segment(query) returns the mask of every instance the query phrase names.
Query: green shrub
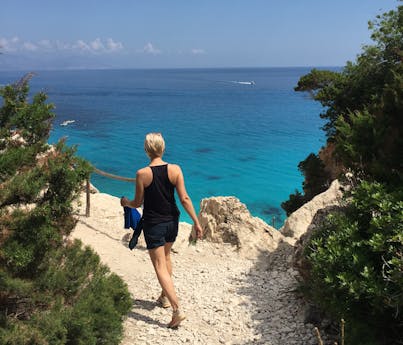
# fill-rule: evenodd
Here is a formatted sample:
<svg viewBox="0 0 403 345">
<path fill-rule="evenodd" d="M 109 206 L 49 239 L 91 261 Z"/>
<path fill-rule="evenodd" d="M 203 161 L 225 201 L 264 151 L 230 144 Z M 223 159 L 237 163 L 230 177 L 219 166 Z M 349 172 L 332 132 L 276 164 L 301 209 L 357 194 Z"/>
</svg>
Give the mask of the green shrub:
<svg viewBox="0 0 403 345">
<path fill-rule="evenodd" d="M 5 151 L 1 152 L 0 167 L 0 183 L 2 183 L 8 179 L 16 174 L 17 170 L 25 166 L 29 166 L 35 164 L 35 157 L 38 150 L 37 146 L 31 147 L 10 147 Z"/>
<path fill-rule="evenodd" d="M 304 195 L 297 190 L 296 189 L 295 194 L 290 194 L 289 199 L 281 204 L 281 206 L 286 212 L 288 216 L 318 194 L 323 192 L 330 186 L 330 176 L 325 170 L 324 165 L 318 155 L 311 153 L 304 161 L 299 162 L 298 168 L 304 177 L 303 187 Z"/>
<path fill-rule="evenodd" d="M 306 257 L 311 267 L 310 278 L 305 281 L 306 291 L 311 298 L 336 319 L 343 317 L 347 322 L 350 343 L 359 344 L 397 344 L 403 331 L 403 319 L 401 311 L 403 306 L 403 190 L 388 191 L 385 186 L 379 183 L 371 183 L 363 181 L 352 193 L 348 206 L 342 211 L 330 215 L 324 225 L 313 234 L 306 250 Z"/>
<path fill-rule="evenodd" d="M 289 194 L 289 199 L 281 203 L 281 207 L 286 211 L 287 216 L 288 216 L 306 203 L 306 199 L 304 195 L 296 189 L 294 194 Z"/>
<path fill-rule="evenodd" d="M 67 325 L 68 335 L 68 345 L 79 344 L 118 344 L 121 339 L 122 331 L 122 316 L 128 312 L 128 301 L 130 301 L 126 286 L 124 285 L 119 277 L 115 275 L 106 275 L 103 271 L 99 274 L 95 275 L 90 283 L 82 293 L 76 302 L 69 318 Z M 86 339 L 83 342 L 81 338 Z"/>
<path fill-rule="evenodd" d="M 400 186 L 403 182 L 403 123 L 401 115 L 403 111 L 403 67 L 402 63 L 403 49 L 403 6 L 398 6 L 397 9 L 377 16 L 375 20 L 369 23 L 374 44 L 364 46 L 363 51 L 354 62 L 348 62 L 340 72 L 312 69 L 310 73 L 301 77 L 295 90 L 310 93 L 314 100 L 320 102 L 323 107 L 320 117 L 326 120 L 324 127 L 328 141 L 335 147 L 333 158 L 335 165 L 343 167 L 356 173 L 363 174 L 374 180 Z M 299 166 L 300 170 L 316 171 L 317 176 L 310 178 L 304 173 L 305 181 L 303 187 L 305 193 L 303 201 L 307 202 L 322 191 L 322 166 L 314 167 L 311 153 Z M 287 213 L 291 213 L 301 202 L 300 194 L 291 194 L 289 200 L 283 204 Z M 312 167 L 301 167 L 310 161 Z"/>
<path fill-rule="evenodd" d="M 46 94 L 33 95 L 32 102 L 28 102 L 28 76 L 20 82 L 0 89 L 3 100 L 0 110 L 0 143 L 2 152 L 0 159 L 0 344 L 13 345 L 112 344 L 118 344 L 122 335 L 122 319 L 131 308 L 131 298 L 124 282 L 100 263 L 99 257 L 89 248 L 83 248 L 79 241 L 71 242 L 65 240 L 76 224 L 72 206 L 90 172 L 90 165 L 75 155 L 76 149 L 68 147 L 62 140 L 49 152 L 47 142 L 51 124 L 53 106 L 46 103 Z M 41 164 L 36 164 L 39 154 L 42 158 Z"/>
<path fill-rule="evenodd" d="M 320 117 L 326 120 L 324 128 L 329 143 L 334 150 L 330 167 L 339 165 L 352 172 L 351 194 L 345 206 L 329 216 L 323 225 L 316 229 L 307 245 L 306 259 L 307 263 L 304 282 L 306 295 L 313 301 L 338 320 L 343 316 L 346 320 L 346 333 L 350 344 L 402 344 L 403 324 L 402 314 L 403 300 L 403 119 L 403 5 L 396 9 L 378 16 L 369 26 L 374 44 L 365 46 L 355 62 L 348 62 L 340 72 L 336 72 L 314 69 L 299 80 L 296 91 L 309 91 L 314 100 L 318 101 L 324 106 Z M 283 203 L 288 211 L 303 201 L 308 201 L 307 190 L 313 195 L 320 192 L 321 188 L 316 189 L 315 181 L 320 180 L 323 169 L 313 158 L 308 166 L 302 161 L 298 168 L 313 170 L 314 180 L 305 177 L 303 197 L 300 192 L 292 195 L 289 201 Z"/>
<path fill-rule="evenodd" d="M 7 328 L 0 328 L 0 339 L 2 345 L 49 345 L 43 334 L 38 330 L 30 326 L 17 321 L 12 320 L 8 323 Z"/>
</svg>

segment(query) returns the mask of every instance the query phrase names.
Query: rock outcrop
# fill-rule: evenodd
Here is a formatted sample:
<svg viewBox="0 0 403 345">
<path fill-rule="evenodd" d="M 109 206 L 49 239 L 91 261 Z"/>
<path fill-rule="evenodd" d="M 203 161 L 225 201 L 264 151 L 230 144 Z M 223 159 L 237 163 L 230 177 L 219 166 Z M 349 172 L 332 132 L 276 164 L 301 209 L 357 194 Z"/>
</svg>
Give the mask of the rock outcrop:
<svg viewBox="0 0 403 345">
<path fill-rule="evenodd" d="M 306 233 L 315 216 L 319 210 L 332 206 L 339 205 L 342 194 L 339 181 L 338 180 L 334 180 L 328 190 L 316 196 L 310 201 L 294 212 L 288 217 L 280 231 L 284 236 L 292 238 L 296 240 L 300 238 L 305 233 Z"/>
<path fill-rule="evenodd" d="M 239 254 L 245 257 L 252 258 L 256 258 L 259 253 L 276 249 L 283 236 L 279 231 L 269 225 L 259 218 L 252 216 L 244 204 L 234 197 L 212 197 L 201 200 L 199 219 L 201 225 L 205 232 L 205 239 L 212 242 L 221 243 L 228 243 L 236 247 Z"/>
</svg>

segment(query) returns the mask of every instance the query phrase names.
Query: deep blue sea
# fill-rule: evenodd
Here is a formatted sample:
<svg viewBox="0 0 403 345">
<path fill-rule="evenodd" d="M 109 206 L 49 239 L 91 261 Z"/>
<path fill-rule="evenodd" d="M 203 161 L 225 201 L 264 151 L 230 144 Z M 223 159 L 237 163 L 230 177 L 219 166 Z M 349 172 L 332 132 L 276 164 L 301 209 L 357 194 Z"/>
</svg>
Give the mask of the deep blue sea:
<svg viewBox="0 0 403 345">
<path fill-rule="evenodd" d="M 280 228 L 285 217 L 280 205 L 296 188 L 301 189 L 302 177 L 296 166 L 310 153 L 318 151 L 325 141 L 324 132 L 319 128 L 324 124 L 319 115 L 322 107 L 307 95 L 293 90 L 299 78 L 309 72 L 310 68 L 230 68 L 222 69 L 101 70 L 47 71 L 38 72 L 31 82 L 31 91 L 45 91 L 57 109 L 50 142 L 54 142 L 65 135 L 69 145 L 78 145 L 78 153 L 100 169 L 121 176 L 134 177 L 136 170 L 148 163 L 143 147 L 144 135 L 149 132 L 161 132 L 166 139 L 166 161 L 180 164 L 184 173 L 187 190 L 198 210 L 201 198 L 213 196 L 235 196 L 245 203 L 252 214 Z M 94 174 L 91 181 L 99 190 L 113 195 L 133 197 L 134 187 L 130 183 L 111 180 Z M 14 82 L 23 76 L 24 72 L 0 72 L 0 85 Z M 182 210 L 181 221 L 189 221 L 189 217 Z M 76 121 L 66 126 L 59 125 L 66 120 Z"/>
</svg>

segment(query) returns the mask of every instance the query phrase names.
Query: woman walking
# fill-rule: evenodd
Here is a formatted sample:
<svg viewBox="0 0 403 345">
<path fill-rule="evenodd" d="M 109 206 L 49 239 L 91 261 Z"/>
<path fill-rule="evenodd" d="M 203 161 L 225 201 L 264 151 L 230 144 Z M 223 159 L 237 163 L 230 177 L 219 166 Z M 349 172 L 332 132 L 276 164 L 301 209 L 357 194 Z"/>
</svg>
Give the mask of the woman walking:
<svg viewBox="0 0 403 345">
<path fill-rule="evenodd" d="M 150 133 L 146 135 L 144 145 L 145 151 L 150 160 L 150 164 L 136 172 L 136 185 L 135 198 L 131 201 L 124 197 L 121 200 L 121 205 L 136 208 L 143 205 L 143 230 L 146 243 L 157 277 L 162 289 L 158 302 L 164 307 L 172 307 L 173 312 L 171 321 L 167 326 L 174 329 L 187 317 L 180 309 L 172 278 L 172 264 L 170 256 L 170 251 L 178 233 L 179 211 L 175 202 L 174 193 L 176 189 L 180 201 L 186 211 L 194 222 L 194 229 L 198 238 L 202 238 L 203 232 L 198 220 L 191 200 L 186 191 L 183 174 L 179 165 L 165 163 L 162 159 L 165 149 L 165 143 L 161 133 Z"/>
</svg>

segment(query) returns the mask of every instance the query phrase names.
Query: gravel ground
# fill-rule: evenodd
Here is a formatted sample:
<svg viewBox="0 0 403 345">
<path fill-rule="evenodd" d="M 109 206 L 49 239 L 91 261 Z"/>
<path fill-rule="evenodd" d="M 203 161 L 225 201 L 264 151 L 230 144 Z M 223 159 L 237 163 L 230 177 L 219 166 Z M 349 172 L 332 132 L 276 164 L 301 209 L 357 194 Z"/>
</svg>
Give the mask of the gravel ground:
<svg viewBox="0 0 403 345">
<path fill-rule="evenodd" d="M 181 222 L 180 235 L 173 249 L 172 257 L 175 286 L 181 306 L 188 317 L 177 330 L 168 329 L 167 325 L 171 317 L 171 310 L 160 308 L 155 301 L 161 291 L 147 252 L 141 242 L 135 250 L 131 251 L 127 248 L 128 232 L 122 228 L 122 212 L 116 198 L 100 193 L 93 196 L 92 205 L 92 216 L 88 218 L 81 216 L 72 237 L 81 239 L 85 245 L 90 245 L 100 256 L 102 261 L 126 281 L 133 300 L 133 306 L 124 323 L 125 332 L 121 345 L 144 344 L 162 345 L 179 344 L 259 344 L 275 345 L 298 344 L 317 344 L 312 324 L 304 324 L 305 303 L 295 291 L 297 284 L 297 273 L 291 266 L 292 245 L 282 244 L 274 253 L 264 252 L 252 260 L 240 257 L 233 246 L 200 241 L 196 244 L 188 245 L 187 240 L 190 230 L 190 225 Z"/>
</svg>

